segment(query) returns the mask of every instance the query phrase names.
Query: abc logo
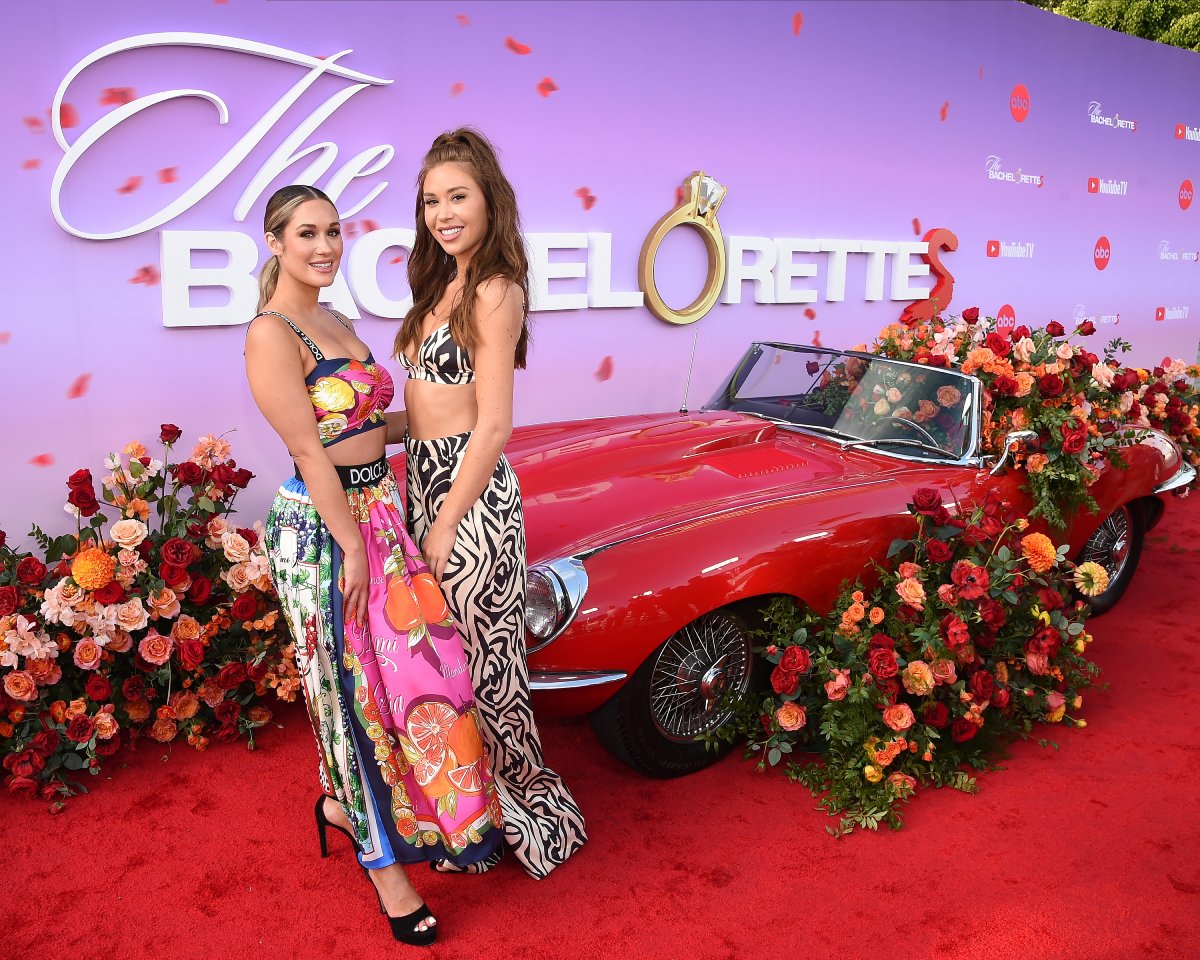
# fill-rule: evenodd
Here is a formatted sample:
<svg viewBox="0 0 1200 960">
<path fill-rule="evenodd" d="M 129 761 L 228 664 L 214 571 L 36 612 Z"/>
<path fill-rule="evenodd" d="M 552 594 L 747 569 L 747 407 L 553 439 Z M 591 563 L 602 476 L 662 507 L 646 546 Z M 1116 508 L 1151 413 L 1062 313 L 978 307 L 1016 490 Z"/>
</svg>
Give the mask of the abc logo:
<svg viewBox="0 0 1200 960">
<path fill-rule="evenodd" d="M 1011 305 L 1005 304 L 1001 306 L 996 315 L 996 331 L 1007 334 L 1016 328 L 1016 321 L 1015 312 Z"/>
<path fill-rule="evenodd" d="M 1024 84 L 1018 84 L 1013 88 L 1010 98 L 1010 112 L 1015 121 L 1023 122 L 1028 115 L 1030 106 L 1030 95 Z"/>
<path fill-rule="evenodd" d="M 1194 194 L 1193 185 L 1191 179 L 1184 179 L 1181 184 L 1178 193 L 1178 202 L 1181 209 L 1186 210 L 1190 207 Z"/>
<path fill-rule="evenodd" d="M 1107 237 L 1101 236 L 1095 243 L 1093 255 L 1096 269 L 1103 270 L 1108 266 L 1111 258 L 1111 246 Z"/>
<path fill-rule="evenodd" d="M 1165 321 L 1165 308 L 1160 306 L 1156 308 L 1155 315 L 1155 321 L 1160 322 Z"/>
</svg>

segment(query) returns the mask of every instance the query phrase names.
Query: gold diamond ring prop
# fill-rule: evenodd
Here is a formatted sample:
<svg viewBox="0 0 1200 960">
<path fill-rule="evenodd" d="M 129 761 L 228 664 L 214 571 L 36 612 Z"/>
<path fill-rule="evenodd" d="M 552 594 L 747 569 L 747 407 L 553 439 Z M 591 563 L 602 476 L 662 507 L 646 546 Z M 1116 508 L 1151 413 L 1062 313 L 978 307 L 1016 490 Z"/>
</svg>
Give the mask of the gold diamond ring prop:
<svg viewBox="0 0 1200 960">
<path fill-rule="evenodd" d="M 695 171 L 683 181 L 685 198 L 683 203 L 663 216 L 654 226 L 643 243 L 638 266 L 639 283 L 645 296 L 648 310 L 661 320 L 680 325 L 693 323 L 705 315 L 717 301 L 725 279 L 726 269 L 726 253 L 716 213 L 727 192 L 725 187 L 716 180 L 700 171 Z M 706 248 L 708 267 L 705 285 L 695 300 L 687 307 L 677 310 L 667 305 L 659 294 L 655 280 L 654 267 L 658 249 L 666 235 L 677 226 L 689 226 L 700 232 Z"/>
</svg>

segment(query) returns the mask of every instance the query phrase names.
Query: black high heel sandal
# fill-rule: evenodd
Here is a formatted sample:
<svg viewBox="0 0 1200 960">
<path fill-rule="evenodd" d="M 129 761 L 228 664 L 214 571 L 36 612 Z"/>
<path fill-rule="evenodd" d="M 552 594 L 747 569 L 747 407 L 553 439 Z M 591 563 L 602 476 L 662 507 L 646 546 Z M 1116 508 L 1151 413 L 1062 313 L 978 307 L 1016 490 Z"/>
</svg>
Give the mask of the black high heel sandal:
<svg viewBox="0 0 1200 960">
<path fill-rule="evenodd" d="M 438 927 L 434 925 L 424 930 L 418 930 L 417 925 L 427 919 L 435 919 L 425 903 L 414 911 L 402 917 L 391 917 L 387 912 L 378 889 L 368 872 L 367 878 L 375 890 L 379 904 L 381 913 L 386 916 L 394 939 L 405 944 L 419 946 L 430 946 L 437 940 Z"/>
<path fill-rule="evenodd" d="M 430 868 L 433 872 L 441 874 L 481 874 L 487 872 L 501 862 L 505 849 L 502 847 L 484 860 L 462 866 L 457 865 L 445 860 L 433 860 L 429 861 Z"/>
<path fill-rule="evenodd" d="M 326 828 L 335 829 L 347 837 L 357 852 L 358 846 L 357 841 L 349 831 L 342 827 L 329 821 L 324 814 L 324 801 L 328 795 L 320 794 L 317 799 L 315 806 L 315 815 L 322 858 L 329 857 L 326 834 Z"/>
</svg>

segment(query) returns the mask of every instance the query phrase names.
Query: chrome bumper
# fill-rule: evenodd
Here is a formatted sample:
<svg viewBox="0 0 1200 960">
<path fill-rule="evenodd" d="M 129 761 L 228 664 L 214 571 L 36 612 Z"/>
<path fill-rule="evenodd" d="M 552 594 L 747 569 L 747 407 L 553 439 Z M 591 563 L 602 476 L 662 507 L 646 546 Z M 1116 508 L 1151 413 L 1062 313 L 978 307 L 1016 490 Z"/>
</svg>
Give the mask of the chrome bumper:
<svg viewBox="0 0 1200 960">
<path fill-rule="evenodd" d="M 1196 479 L 1197 473 L 1196 468 L 1185 462 L 1181 462 L 1180 466 L 1174 476 L 1153 489 L 1153 493 L 1161 494 L 1180 489 L 1190 484 Z"/>
<path fill-rule="evenodd" d="M 623 672 L 586 671 L 588 672 L 536 672 L 530 674 L 530 688 L 532 692 L 561 691 L 598 686 L 625 680 L 628 675 Z"/>
</svg>

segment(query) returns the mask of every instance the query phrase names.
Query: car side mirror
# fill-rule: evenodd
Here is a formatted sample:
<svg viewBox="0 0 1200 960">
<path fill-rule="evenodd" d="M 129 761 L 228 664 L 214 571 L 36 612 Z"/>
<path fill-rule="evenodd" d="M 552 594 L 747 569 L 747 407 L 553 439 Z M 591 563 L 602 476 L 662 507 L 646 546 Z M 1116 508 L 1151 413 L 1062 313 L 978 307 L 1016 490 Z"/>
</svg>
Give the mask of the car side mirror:
<svg viewBox="0 0 1200 960">
<path fill-rule="evenodd" d="M 1002 452 L 996 464 L 990 471 L 990 475 L 995 475 L 1001 472 L 1006 466 L 1013 450 L 1024 445 L 1036 442 L 1038 438 L 1038 432 L 1031 430 L 1015 430 L 1007 433 L 1004 439 Z"/>
</svg>

